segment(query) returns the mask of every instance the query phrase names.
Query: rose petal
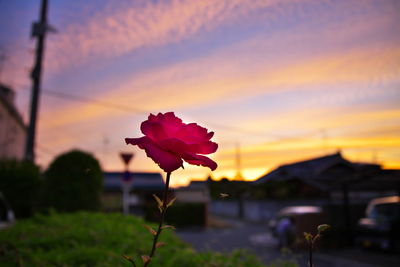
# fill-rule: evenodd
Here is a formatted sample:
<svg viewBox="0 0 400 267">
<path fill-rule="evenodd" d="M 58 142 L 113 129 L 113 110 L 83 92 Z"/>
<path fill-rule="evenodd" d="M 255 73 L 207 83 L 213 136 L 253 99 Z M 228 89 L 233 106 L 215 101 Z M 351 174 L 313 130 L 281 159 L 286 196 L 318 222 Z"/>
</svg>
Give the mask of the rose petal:
<svg viewBox="0 0 400 267">
<path fill-rule="evenodd" d="M 176 115 L 172 112 L 168 112 L 164 114 L 160 113 L 159 113 L 155 116 L 152 114 L 149 115 L 147 123 L 148 122 L 149 122 L 157 124 L 157 131 L 162 131 L 166 136 L 161 138 L 174 137 L 176 137 L 176 132 L 179 132 L 178 131 L 187 124 L 183 124 L 182 120 L 175 116 Z M 147 136 L 148 136 L 148 132 L 144 133 L 142 128 L 142 132 Z"/>
<path fill-rule="evenodd" d="M 173 152 L 175 154 L 181 155 L 181 156 L 186 153 L 203 154 L 208 154 L 213 153 L 217 150 L 218 146 L 216 143 L 210 141 L 199 144 L 187 144 L 184 142 L 176 138 L 169 138 L 159 141 L 155 141 L 162 149 Z"/>
<path fill-rule="evenodd" d="M 167 138 L 168 138 L 168 136 L 164 130 L 163 126 L 159 123 L 155 121 L 152 121 L 148 120 L 141 123 L 141 130 L 144 135 L 150 138 L 154 141 L 157 140 L 161 140 Z"/>
<path fill-rule="evenodd" d="M 217 150 L 218 145 L 210 140 L 215 133 L 209 131 L 205 128 L 200 126 L 195 123 L 185 124 L 172 112 L 168 112 L 164 114 L 159 112 L 157 115 L 150 114 L 147 120 L 141 124 L 141 130 L 145 136 L 141 138 L 127 138 L 126 142 L 130 144 L 136 145 L 145 150 L 147 155 L 155 161 L 160 167 L 166 171 L 172 171 L 182 166 L 182 159 L 191 164 L 199 165 L 208 167 L 213 170 L 218 166 L 213 160 L 201 155 L 213 153 Z"/>
<path fill-rule="evenodd" d="M 139 138 L 126 138 L 125 140 L 127 144 L 138 145 L 140 149 L 144 149 L 148 157 L 150 157 L 155 162 L 166 172 L 171 172 L 181 167 L 183 163 L 182 159 L 179 156 L 164 150 L 157 146 L 157 144 L 153 142 L 151 138 L 145 137 Z"/>
<path fill-rule="evenodd" d="M 187 144 L 180 140 L 175 138 L 170 138 L 162 140 L 156 142 L 161 149 L 168 151 L 182 157 L 182 155 L 188 152 L 192 152 L 190 151 L 190 147 Z"/>
<path fill-rule="evenodd" d="M 200 126 L 195 123 L 192 123 L 185 125 L 176 133 L 176 137 L 186 142 L 187 143 L 202 143 L 210 140 L 212 137 L 214 133 L 212 132 L 208 133 L 208 130 L 205 128 Z"/>
<path fill-rule="evenodd" d="M 217 144 L 213 142 L 210 141 L 206 142 L 198 144 L 193 144 L 189 145 L 191 151 L 197 154 L 210 154 L 216 152 L 216 151 L 218 148 L 218 144 Z"/>
<path fill-rule="evenodd" d="M 212 171 L 216 169 L 217 167 L 217 163 L 205 156 L 193 154 L 186 153 L 183 157 L 184 160 L 190 164 L 194 164 L 195 165 L 209 167 Z"/>
<path fill-rule="evenodd" d="M 161 121 L 162 125 L 168 136 L 173 138 L 176 137 L 176 133 L 183 127 L 186 125 L 182 122 L 182 120 L 175 116 L 173 112 L 167 112 L 169 113 L 165 113 L 165 114 Z"/>
</svg>

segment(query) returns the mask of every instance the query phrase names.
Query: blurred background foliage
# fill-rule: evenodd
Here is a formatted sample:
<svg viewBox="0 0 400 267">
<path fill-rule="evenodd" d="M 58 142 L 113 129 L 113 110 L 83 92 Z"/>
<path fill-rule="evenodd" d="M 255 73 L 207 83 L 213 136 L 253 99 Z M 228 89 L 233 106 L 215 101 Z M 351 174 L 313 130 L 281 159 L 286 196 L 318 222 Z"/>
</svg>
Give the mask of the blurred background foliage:
<svg viewBox="0 0 400 267">
<path fill-rule="evenodd" d="M 56 157 L 44 174 L 44 180 L 42 204 L 46 208 L 53 208 L 58 211 L 69 212 L 84 210 L 99 211 L 101 207 L 101 201 L 100 201 L 102 190 L 103 176 L 101 168 L 98 160 L 88 153 L 76 150 L 73 150 Z"/>
<path fill-rule="evenodd" d="M 42 181 L 39 167 L 30 162 L 20 162 L 13 160 L 0 161 L 0 191 L 17 218 L 24 218 L 31 217 L 37 209 L 40 190 L 42 183 Z"/>
</svg>

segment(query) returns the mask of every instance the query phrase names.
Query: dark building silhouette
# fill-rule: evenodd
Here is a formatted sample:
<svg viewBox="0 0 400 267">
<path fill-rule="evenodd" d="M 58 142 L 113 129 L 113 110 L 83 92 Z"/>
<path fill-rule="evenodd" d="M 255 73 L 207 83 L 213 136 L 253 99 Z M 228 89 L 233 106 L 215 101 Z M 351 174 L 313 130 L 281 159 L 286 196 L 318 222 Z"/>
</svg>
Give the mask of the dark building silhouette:
<svg viewBox="0 0 400 267">
<path fill-rule="evenodd" d="M 25 141 L 26 139 L 27 129 L 20 114 L 17 109 L 14 102 L 15 95 L 14 91 L 10 88 L 0 83 L 0 152 L 0 159 L 22 159 L 24 155 Z"/>
<path fill-rule="evenodd" d="M 362 163 L 347 161 L 339 152 L 334 154 L 290 164 L 283 165 L 255 181 L 254 185 L 265 192 L 266 199 L 281 199 L 296 198 L 300 199 L 311 198 L 319 199 L 324 208 L 330 216 L 330 223 L 347 229 L 350 243 L 351 242 L 353 231 L 358 219 L 364 216 L 365 208 L 370 200 L 377 197 L 396 195 L 400 193 L 400 170 L 384 170 L 377 164 Z"/>
<path fill-rule="evenodd" d="M 145 206 L 154 202 L 153 194 L 161 196 L 164 189 L 164 181 L 160 173 L 133 172 L 131 173 L 132 181 L 130 184 L 130 212 L 140 215 L 143 215 Z M 106 211 L 122 211 L 122 190 L 123 178 L 125 174 L 124 172 L 104 172 L 104 181 L 103 185 L 104 189 L 103 194 L 103 206 Z"/>
</svg>

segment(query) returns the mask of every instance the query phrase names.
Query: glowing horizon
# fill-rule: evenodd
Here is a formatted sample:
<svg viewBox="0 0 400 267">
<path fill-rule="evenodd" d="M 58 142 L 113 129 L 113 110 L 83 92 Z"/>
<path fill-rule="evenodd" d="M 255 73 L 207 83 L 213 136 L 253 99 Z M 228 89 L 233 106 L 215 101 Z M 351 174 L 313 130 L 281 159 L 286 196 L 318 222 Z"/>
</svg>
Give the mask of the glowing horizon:
<svg viewBox="0 0 400 267">
<path fill-rule="evenodd" d="M 37 148 L 38 163 L 44 167 L 58 154 L 77 148 L 93 153 L 107 171 L 121 170 L 123 166 L 119 156 L 120 151 L 132 151 L 136 155 L 131 165 L 133 171 L 161 171 L 143 152 L 124 143 L 124 137 L 140 137 L 140 123 L 151 113 L 173 111 L 186 122 L 195 122 L 213 131 L 220 148 L 212 157 L 220 166 L 211 176 L 233 178 L 236 174 L 236 146 L 240 143 L 242 172 L 246 180 L 253 180 L 280 165 L 332 153 L 340 149 L 350 161 L 377 162 L 385 168 L 400 168 L 400 3 L 395 0 L 214 0 L 122 1 L 98 0 L 96 4 L 67 1 L 50 1 L 49 21 L 59 32 L 49 35 L 46 44 L 43 89 L 90 100 L 86 102 L 60 96 L 55 97 L 43 91 L 40 102 Z M 30 93 L 29 71 L 33 58 L 30 52 L 34 44 L 28 40 L 31 22 L 38 19 L 38 1 L 28 0 L 23 2 L 0 2 L 0 45 L 7 56 L 0 79 L 17 90 L 17 104 L 26 119 Z M 177 171 L 172 182 L 174 186 L 187 184 L 191 178 L 204 179 L 211 174 L 207 169 L 185 165 L 186 169 Z M 124 111 L 116 106 L 129 107 L 133 111 Z M 100 105 L 93 100 L 110 104 Z"/>
</svg>

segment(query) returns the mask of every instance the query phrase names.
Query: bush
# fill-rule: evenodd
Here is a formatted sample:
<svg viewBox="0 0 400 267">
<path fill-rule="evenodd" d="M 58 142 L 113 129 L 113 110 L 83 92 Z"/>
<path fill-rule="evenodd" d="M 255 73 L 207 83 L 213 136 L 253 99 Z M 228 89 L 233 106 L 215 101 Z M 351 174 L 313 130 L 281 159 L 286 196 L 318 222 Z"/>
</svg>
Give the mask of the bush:
<svg viewBox="0 0 400 267">
<path fill-rule="evenodd" d="M 80 210 L 90 210 L 95 211 L 100 209 L 100 198 L 102 190 L 103 176 L 100 166 L 97 160 L 90 154 L 76 150 L 73 150 L 57 157 L 50 165 L 45 174 L 43 197 L 43 203 L 46 208 L 50 207 L 60 211 L 70 212 Z"/>
<path fill-rule="evenodd" d="M 166 214 L 166 221 L 170 224 L 175 225 L 179 227 L 188 226 L 205 226 L 206 219 L 205 210 L 206 208 L 204 203 L 181 203 L 177 202 L 169 208 Z"/>
<path fill-rule="evenodd" d="M 37 166 L 30 162 L 20 162 L 13 160 L 0 161 L 0 192 L 2 192 L 6 200 L 14 212 L 17 218 L 26 218 L 32 216 L 37 206 L 39 193 L 41 182 L 40 171 Z"/>
<path fill-rule="evenodd" d="M 205 226 L 206 222 L 205 208 L 206 210 L 205 204 L 201 203 L 187 203 L 175 202 L 172 206 L 168 208 L 165 220 L 167 224 L 173 225 L 177 227 L 200 226 Z M 145 220 L 154 222 L 158 222 L 160 218 L 160 214 L 156 204 L 154 203 L 148 203 L 144 209 L 144 216 Z"/>
<path fill-rule="evenodd" d="M 135 217 L 118 214 L 105 214 L 84 212 L 65 214 L 51 213 L 47 215 L 37 215 L 31 219 L 18 222 L 10 228 L 0 231 L 0 266 L 128 266 L 132 265 L 120 256 L 124 254 L 134 257 L 140 267 L 140 255 L 147 254 L 151 245 L 152 236 L 143 226 L 146 222 Z M 228 255 L 217 253 L 196 253 L 184 243 L 170 230 L 164 230 L 160 238 L 166 245 L 158 249 L 151 266 L 176 267 L 216 266 L 221 267 L 247 266 L 255 267 L 262 266 L 256 258 L 243 251 L 234 252 Z"/>
</svg>

